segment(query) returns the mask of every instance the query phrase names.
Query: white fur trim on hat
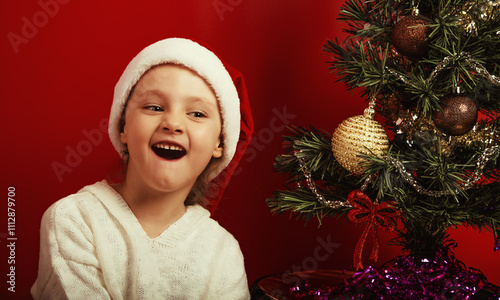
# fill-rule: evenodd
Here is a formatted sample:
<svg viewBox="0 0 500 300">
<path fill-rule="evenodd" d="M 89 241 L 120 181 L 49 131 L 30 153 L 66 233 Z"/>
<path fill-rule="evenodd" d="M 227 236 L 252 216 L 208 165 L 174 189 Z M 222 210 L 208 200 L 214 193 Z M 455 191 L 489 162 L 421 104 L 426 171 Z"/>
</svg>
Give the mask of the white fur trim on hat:
<svg viewBox="0 0 500 300">
<path fill-rule="evenodd" d="M 235 152 L 240 132 L 240 103 L 237 90 L 228 72 L 221 61 L 213 52 L 191 40 L 179 38 L 169 38 L 155 43 L 145 48 L 131 60 L 116 85 L 110 114 L 108 132 L 112 143 L 118 153 L 122 156 L 126 148 L 120 141 L 119 122 L 121 115 L 132 87 L 136 84 L 146 71 L 157 65 L 168 63 L 180 64 L 194 71 L 206 80 L 213 89 L 219 102 L 222 121 L 223 154 L 219 164 L 213 167 L 208 179 L 210 180 L 217 176 L 230 162 Z"/>
</svg>

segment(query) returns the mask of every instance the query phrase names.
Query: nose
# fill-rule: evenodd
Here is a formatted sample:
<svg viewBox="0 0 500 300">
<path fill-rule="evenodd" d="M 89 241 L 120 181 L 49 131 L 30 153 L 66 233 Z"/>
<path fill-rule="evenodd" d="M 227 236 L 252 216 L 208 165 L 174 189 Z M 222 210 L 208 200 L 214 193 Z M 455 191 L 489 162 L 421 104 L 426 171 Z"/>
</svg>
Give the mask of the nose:
<svg viewBox="0 0 500 300">
<path fill-rule="evenodd" d="M 183 133 L 184 131 L 184 123 L 183 125 L 182 117 L 175 113 L 170 112 L 172 113 L 166 113 L 162 120 L 161 129 L 165 131 L 167 131 L 171 133 Z"/>
</svg>

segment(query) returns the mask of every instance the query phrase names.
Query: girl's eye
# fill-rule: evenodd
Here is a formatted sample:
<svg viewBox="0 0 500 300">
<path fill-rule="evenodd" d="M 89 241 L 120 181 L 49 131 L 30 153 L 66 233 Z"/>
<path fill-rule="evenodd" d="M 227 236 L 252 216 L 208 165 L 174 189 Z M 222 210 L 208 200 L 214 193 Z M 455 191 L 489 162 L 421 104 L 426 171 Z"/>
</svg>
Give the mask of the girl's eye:
<svg viewBox="0 0 500 300">
<path fill-rule="evenodd" d="M 148 105 L 150 106 L 146 106 L 145 109 L 156 112 L 164 111 L 163 110 L 160 106 L 154 105 Z"/>
<path fill-rule="evenodd" d="M 194 117 L 197 118 L 203 118 L 207 116 L 204 113 L 200 112 L 192 112 L 190 113 L 189 114 L 189 115 Z"/>
</svg>

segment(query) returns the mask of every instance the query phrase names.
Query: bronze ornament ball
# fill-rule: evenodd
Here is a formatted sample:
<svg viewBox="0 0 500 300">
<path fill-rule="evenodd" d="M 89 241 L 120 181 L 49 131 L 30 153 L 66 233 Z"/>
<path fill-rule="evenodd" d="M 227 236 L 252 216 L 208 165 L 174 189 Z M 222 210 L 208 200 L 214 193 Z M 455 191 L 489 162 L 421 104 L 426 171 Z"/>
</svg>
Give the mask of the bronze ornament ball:
<svg viewBox="0 0 500 300">
<path fill-rule="evenodd" d="M 437 129 L 448 135 L 457 136 L 465 134 L 471 130 L 477 122 L 478 114 L 477 106 L 473 99 L 465 95 L 453 94 L 448 94 L 442 98 L 440 106 L 441 106 L 441 110 L 436 110 L 433 114 L 433 121 Z"/>
<path fill-rule="evenodd" d="M 426 54 L 429 48 L 429 41 L 428 37 L 431 31 L 431 29 L 427 20 L 419 16 L 409 15 L 411 16 L 406 16 L 398 21 L 392 30 L 391 37 L 391 43 L 399 53 L 410 58 L 418 58 Z"/>
</svg>

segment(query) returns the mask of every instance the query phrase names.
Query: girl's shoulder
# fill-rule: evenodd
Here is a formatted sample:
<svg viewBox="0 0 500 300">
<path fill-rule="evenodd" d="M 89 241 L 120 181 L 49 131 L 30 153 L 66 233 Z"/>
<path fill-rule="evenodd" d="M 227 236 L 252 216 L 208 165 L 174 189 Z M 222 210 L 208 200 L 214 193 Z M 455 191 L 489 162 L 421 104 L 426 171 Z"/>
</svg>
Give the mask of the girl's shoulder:
<svg viewBox="0 0 500 300">
<path fill-rule="evenodd" d="M 85 265 L 98 265 L 96 253 L 97 249 L 109 246 L 107 242 L 96 244 L 98 238 L 101 242 L 103 236 L 113 230 L 113 219 L 102 201 L 102 194 L 107 194 L 112 195 L 109 189 L 113 189 L 104 182 L 100 182 L 84 187 L 77 192 L 61 199 L 52 204 L 45 212 L 41 221 L 41 240 L 52 253 L 56 253 L 66 260 L 82 262 Z M 109 230 L 105 232 L 102 231 L 103 226 L 107 226 Z M 120 235 L 115 235 L 115 240 L 119 239 Z"/>
<path fill-rule="evenodd" d="M 90 225 L 95 220 L 103 217 L 103 215 L 110 215 L 112 209 L 112 214 L 123 214 L 126 204 L 123 204 L 120 195 L 105 181 L 101 181 L 84 187 L 77 192 L 67 196 L 53 203 L 45 212 L 42 218 L 42 223 L 62 226 L 70 222 Z"/>
<path fill-rule="evenodd" d="M 212 242 L 227 243 L 237 245 L 238 243 L 232 234 L 217 221 L 211 218 L 210 213 L 208 210 L 199 205 L 192 205 L 194 206 L 189 206 L 186 215 L 187 219 L 191 221 L 191 225 L 190 227 L 193 235 L 198 236 L 197 239 L 209 238 Z"/>
<path fill-rule="evenodd" d="M 75 193 L 67 196 L 55 202 L 47 209 L 46 213 L 79 212 L 88 211 L 92 211 L 97 207 L 102 205 L 104 199 L 102 198 L 113 196 L 114 189 L 105 181 L 101 181 L 84 187 Z"/>
<path fill-rule="evenodd" d="M 212 233 L 229 234 L 229 232 L 219 224 L 216 220 L 212 219 L 208 210 L 200 205 L 196 204 L 196 205 L 187 206 L 187 210 L 185 215 L 183 217 L 185 221 L 191 223 L 191 227 L 197 229 L 198 232 L 202 232 L 202 234 Z"/>
</svg>

